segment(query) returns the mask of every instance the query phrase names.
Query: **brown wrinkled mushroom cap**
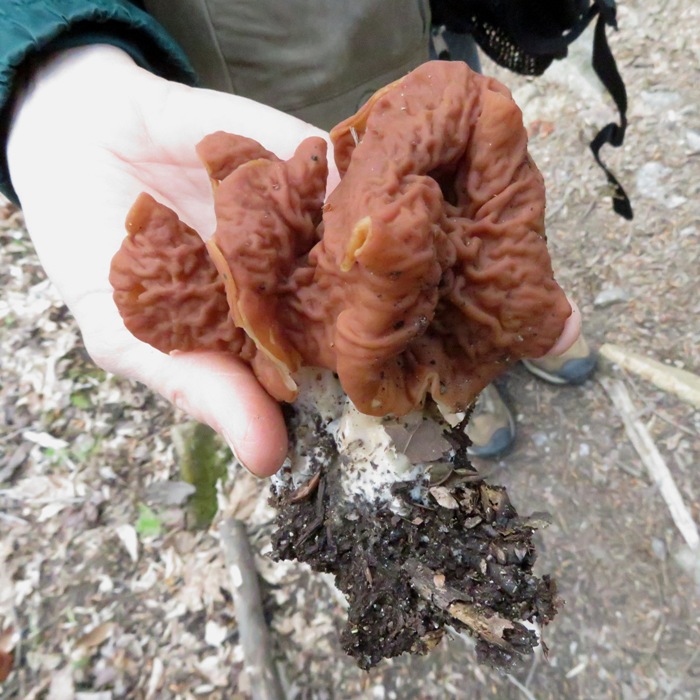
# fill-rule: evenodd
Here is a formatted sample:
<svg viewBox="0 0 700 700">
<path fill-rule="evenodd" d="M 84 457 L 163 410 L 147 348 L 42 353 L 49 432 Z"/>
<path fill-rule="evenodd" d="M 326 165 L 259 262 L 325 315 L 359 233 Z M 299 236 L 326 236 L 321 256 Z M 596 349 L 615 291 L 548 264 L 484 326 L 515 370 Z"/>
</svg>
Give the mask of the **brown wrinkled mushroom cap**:
<svg viewBox="0 0 700 700">
<path fill-rule="evenodd" d="M 326 143 L 322 138 L 305 139 L 288 162 L 258 157 L 239 166 L 222 180 L 215 192 L 216 232 L 207 244 L 212 258 L 224 281 L 232 319 L 255 343 L 257 350 L 253 364 L 257 377 L 274 397 L 282 400 L 292 401 L 298 388 L 291 375 L 301 366 L 300 354 L 287 337 L 285 316 L 280 310 L 287 283 L 301 256 L 305 255 L 316 241 L 327 176 Z"/>
<path fill-rule="evenodd" d="M 293 374 L 302 365 L 327 367 L 337 372 L 347 394 L 360 411 L 375 415 L 402 415 L 421 405 L 427 394 L 454 411 L 465 408 L 485 385 L 517 359 L 542 355 L 555 343 L 572 309 L 554 280 L 544 234 L 545 193 L 541 176 L 529 157 L 521 113 L 502 84 L 474 73 L 463 63 L 430 62 L 380 91 L 355 115 L 332 130 L 334 155 L 343 179 L 321 209 L 327 173 L 324 140 L 307 138 L 288 162 L 282 162 L 254 141 L 216 133 L 197 148 L 214 182 L 217 229 L 207 248 L 225 284 L 231 320 L 255 346 L 248 359 L 261 382 L 276 399 L 293 400 L 296 390 Z M 129 263 L 117 265 L 126 273 Z"/>
<path fill-rule="evenodd" d="M 331 131 L 337 161 L 346 167 L 344 178 L 325 204 L 323 238 L 311 256 L 324 293 L 340 297 L 334 339 L 335 368 L 345 390 L 360 411 L 377 415 L 406 413 L 421 404 L 426 392 L 451 408 L 462 408 L 513 360 L 542 355 L 555 343 L 572 309 L 554 280 L 544 235 L 545 192 L 542 177 L 527 153 L 527 137 L 520 112 L 505 87 L 459 63 L 436 62 L 424 65 L 374 96 L 361 111 Z"/>
<path fill-rule="evenodd" d="M 114 290 L 114 298 L 126 326 L 134 336 L 166 353 L 176 350 L 187 351 L 199 349 L 229 351 L 240 354 L 246 342 L 245 333 L 235 325 L 230 317 L 223 282 L 208 254 L 204 242 L 194 230 L 182 222 L 173 211 L 143 192 L 131 208 L 126 221 L 128 235 L 112 261 L 109 280 Z"/>
</svg>

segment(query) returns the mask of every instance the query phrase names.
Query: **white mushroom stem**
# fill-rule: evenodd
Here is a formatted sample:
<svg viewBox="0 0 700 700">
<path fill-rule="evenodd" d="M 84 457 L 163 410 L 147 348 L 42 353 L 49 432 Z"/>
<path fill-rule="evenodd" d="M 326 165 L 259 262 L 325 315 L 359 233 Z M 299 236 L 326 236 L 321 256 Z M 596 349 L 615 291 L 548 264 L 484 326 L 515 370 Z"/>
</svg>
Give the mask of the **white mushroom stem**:
<svg viewBox="0 0 700 700">
<path fill-rule="evenodd" d="M 300 387 L 299 397 L 294 405 L 298 427 L 292 438 L 292 448 L 284 469 L 272 480 L 276 489 L 302 489 L 316 475 L 320 461 L 338 479 L 344 493 L 351 500 L 360 499 L 370 503 L 380 500 L 389 503 L 392 509 L 400 510 L 400 503 L 392 496 L 392 487 L 395 483 L 410 481 L 424 482 L 426 489 L 429 468 L 449 458 L 453 448 L 442 432 L 452 426 L 438 411 L 419 411 L 398 419 L 375 417 L 360 413 L 346 396 L 336 377 L 328 370 L 304 370 L 295 377 Z M 332 440 L 337 456 L 331 464 L 325 461 L 322 454 L 324 448 L 323 433 Z M 420 487 L 414 495 L 417 500 L 421 497 Z"/>
</svg>

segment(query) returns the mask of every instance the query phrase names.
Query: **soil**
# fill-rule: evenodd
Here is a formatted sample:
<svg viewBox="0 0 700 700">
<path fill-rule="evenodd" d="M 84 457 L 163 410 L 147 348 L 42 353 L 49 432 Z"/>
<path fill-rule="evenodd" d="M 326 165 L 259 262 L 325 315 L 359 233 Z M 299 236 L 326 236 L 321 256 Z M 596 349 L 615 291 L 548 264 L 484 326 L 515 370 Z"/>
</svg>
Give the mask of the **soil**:
<svg viewBox="0 0 700 700">
<path fill-rule="evenodd" d="M 312 475 L 305 485 L 295 488 L 281 483 L 271 502 L 278 513 L 272 538 L 273 555 L 277 558 L 308 563 L 314 571 L 332 574 L 337 588 L 348 601 L 347 621 L 340 638 L 342 648 L 365 670 L 402 653 L 427 653 L 441 640 L 446 624 L 475 634 L 477 660 L 502 669 L 513 669 L 538 646 L 538 635 L 520 621 L 548 623 L 557 612 L 556 587 L 547 575 L 540 579 L 531 572 L 537 555 L 532 540 L 536 518 L 519 518 L 504 488 L 486 484 L 466 460 L 467 445 L 461 424 L 445 433 L 456 446 L 439 476 L 439 495 L 421 480 L 396 483 L 392 490 L 396 501 L 390 508 L 386 502 L 348 496 L 339 485 L 338 470 L 343 468 L 343 458 L 328 448 L 329 438 L 318 416 L 313 441 L 304 440 L 304 446 L 312 455 Z M 287 412 L 290 435 L 295 436 L 299 418 Z M 468 618 L 449 613 L 452 605 L 468 610 Z"/>
<path fill-rule="evenodd" d="M 176 487 L 181 478 L 171 433 L 186 417 L 143 388 L 97 370 L 85 353 L 77 327 L 41 269 L 18 212 L 0 204 L 0 618 L 0 669 L 11 649 L 14 667 L 1 689 L 2 699 L 78 698 L 82 700 L 135 699 L 247 698 L 250 693 L 230 595 L 231 586 L 214 528 L 191 531 Z M 641 379 L 601 361 L 597 377 L 578 387 L 551 387 L 518 367 L 499 383 L 517 415 L 518 436 L 512 452 L 500 461 L 474 463 L 484 480 L 505 486 L 514 506 L 523 513 L 550 512 L 553 524 L 532 536 L 538 552 L 535 574 L 551 573 L 565 605 L 546 629 L 547 657 L 538 649 L 524 669 L 505 673 L 477 664 L 474 640 L 452 631 L 427 655 L 400 655 L 364 672 L 340 647 L 347 606 L 327 575 L 312 573 L 307 565 L 271 561 L 272 512 L 267 485 L 238 472 L 221 494 L 227 510 L 247 520 L 265 587 L 266 611 L 288 697 L 309 699 L 630 700 L 694 700 L 700 696 L 700 582 L 697 566 L 600 381 L 605 377 L 622 380 L 696 523 L 700 521 L 700 411 Z M 548 191 L 548 239 L 559 281 L 582 309 L 586 336 L 594 348 L 611 342 L 700 375 L 700 102 L 700 7 L 692 0 L 670 0 L 652 7 L 640 0 L 619 2 L 619 31 L 611 33 L 611 45 L 629 93 L 629 130 L 622 149 L 603 148 L 602 156 L 631 195 L 636 218 L 628 223 L 611 213 L 605 179 L 587 148 L 597 129 L 615 118 L 614 107 L 590 71 L 586 36 L 567 60 L 556 64 L 541 79 L 521 79 L 483 64 L 512 88 L 531 132 L 531 153 L 544 175 Z"/>
</svg>

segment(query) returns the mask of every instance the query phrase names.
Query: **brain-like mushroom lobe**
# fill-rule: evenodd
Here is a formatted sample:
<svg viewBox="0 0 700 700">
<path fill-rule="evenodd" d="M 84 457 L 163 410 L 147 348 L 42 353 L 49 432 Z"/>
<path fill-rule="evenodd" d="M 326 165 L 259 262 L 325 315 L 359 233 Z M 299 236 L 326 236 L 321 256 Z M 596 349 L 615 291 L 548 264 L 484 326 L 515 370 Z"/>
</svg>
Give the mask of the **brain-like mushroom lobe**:
<svg viewBox="0 0 700 700">
<path fill-rule="evenodd" d="M 300 354 L 288 338 L 285 326 L 288 321 L 282 307 L 288 281 L 300 258 L 306 255 L 316 241 L 327 177 L 326 144 L 322 138 L 306 139 L 288 162 L 257 157 L 237 167 L 221 181 L 215 192 L 216 233 L 207 243 L 211 256 L 224 281 L 232 319 L 255 343 L 257 350 L 252 364 L 258 378 L 273 396 L 281 400 L 293 400 L 297 389 L 291 374 L 301 366 Z M 200 156 L 206 150 L 199 147 Z"/>
<path fill-rule="evenodd" d="M 194 230 L 182 222 L 173 211 L 144 192 L 138 198 L 128 214 L 126 224 L 128 235 L 112 262 L 109 279 L 114 291 L 114 298 L 127 328 L 137 337 L 165 353 L 175 350 L 185 351 L 202 349 L 228 351 L 240 354 L 246 344 L 246 334 L 231 321 L 223 282 L 208 254 L 204 242 Z"/>
<path fill-rule="evenodd" d="M 216 233 L 206 246 L 224 283 L 230 320 L 256 348 L 245 355 L 264 386 L 279 400 L 292 400 L 297 392 L 293 373 L 302 365 L 334 369 L 345 391 L 359 410 L 372 415 L 402 415 L 421 405 L 427 395 L 451 410 L 463 410 L 486 384 L 519 358 L 540 356 L 552 347 L 572 309 L 554 279 L 544 234 L 545 195 L 542 177 L 529 156 L 521 114 L 505 87 L 457 62 L 430 62 L 374 95 L 360 111 L 331 131 L 335 160 L 343 179 L 322 207 L 326 177 L 325 142 L 318 138 L 306 139 L 285 163 L 248 138 L 216 134 L 197 148 L 215 184 Z M 136 310 L 147 308 L 133 291 L 130 307 L 115 293 L 116 301 L 134 332 Z M 128 278 L 130 258 L 120 251 L 113 264 Z M 139 289 L 139 266 L 132 269 L 131 289 Z M 183 230 L 175 216 L 172 229 Z"/>
<path fill-rule="evenodd" d="M 328 199 L 324 216 L 324 236 L 312 256 L 329 294 L 342 294 L 335 332 L 336 368 L 344 389 L 361 411 L 377 415 L 406 413 L 421 403 L 427 390 L 439 403 L 462 408 L 512 360 L 544 354 L 554 344 L 572 310 L 553 277 L 544 234 L 545 193 L 541 176 L 529 156 L 520 111 L 503 85 L 470 71 L 466 65 L 440 62 L 425 65 L 370 100 L 367 107 L 332 131 L 337 161 L 347 165 L 341 183 Z"/>
</svg>

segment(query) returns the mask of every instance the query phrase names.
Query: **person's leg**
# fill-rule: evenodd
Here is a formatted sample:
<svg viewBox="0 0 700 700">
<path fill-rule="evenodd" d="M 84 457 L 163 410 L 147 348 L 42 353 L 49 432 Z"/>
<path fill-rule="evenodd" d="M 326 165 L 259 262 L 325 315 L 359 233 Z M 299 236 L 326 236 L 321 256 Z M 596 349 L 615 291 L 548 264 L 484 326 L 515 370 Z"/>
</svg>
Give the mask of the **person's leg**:
<svg viewBox="0 0 700 700">
<path fill-rule="evenodd" d="M 476 43 L 471 34 L 460 34 L 449 31 L 443 27 L 433 29 L 431 47 L 431 58 L 443 60 L 462 61 L 466 63 L 474 71 L 481 73 L 481 65 Z"/>
<path fill-rule="evenodd" d="M 504 454 L 512 445 L 516 437 L 515 418 L 492 383 L 484 389 L 477 399 L 466 432 L 472 443 L 468 451 L 471 455 L 483 458 L 496 458 Z M 523 364 L 533 375 L 550 383 L 558 385 L 578 385 L 586 381 L 595 371 L 597 364 L 597 356 L 590 348 L 582 334 L 571 348 L 561 355 L 534 360 L 523 360 Z"/>
<path fill-rule="evenodd" d="M 468 449 L 469 455 L 490 459 L 503 455 L 513 444 L 516 432 L 514 417 L 494 384 L 490 384 L 482 390 L 476 401 L 465 432 L 472 443 Z"/>
</svg>

